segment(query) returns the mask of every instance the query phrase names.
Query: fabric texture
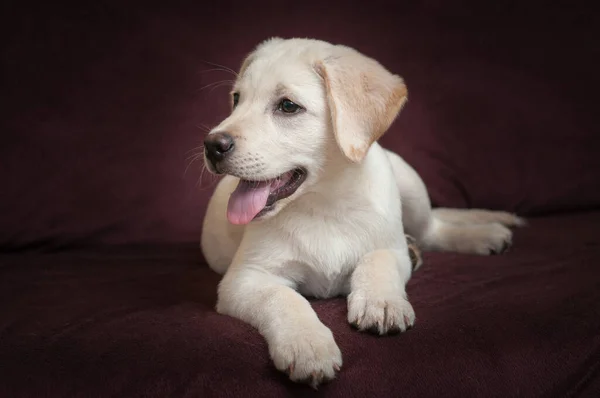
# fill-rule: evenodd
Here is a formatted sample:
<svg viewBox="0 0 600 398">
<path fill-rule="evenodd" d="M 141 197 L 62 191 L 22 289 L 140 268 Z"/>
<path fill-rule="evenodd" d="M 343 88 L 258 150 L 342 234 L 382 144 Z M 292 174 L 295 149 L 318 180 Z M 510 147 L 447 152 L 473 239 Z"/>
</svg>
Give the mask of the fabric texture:
<svg viewBox="0 0 600 398">
<path fill-rule="evenodd" d="M 218 277 L 203 264 L 194 245 L 149 246 L 25 255 L 3 255 L 0 261 L 0 397 L 275 397 L 279 396 L 388 397 L 598 397 L 600 393 L 600 281 L 598 263 L 600 256 L 600 212 L 534 219 L 529 227 L 517 230 L 514 247 L 506 255 L 487 257 L 452 254 L 425 254 L 423 267 L 416 272 L 407 289 L 417 316 L 416 327 L 401 335 L 377 337 L 355 331 L 347 322 L 345 299 L 311 301 L 322 322 L 331 328 L 345 360 L 337 379 L 314 392 L 310 387 L 291 383 L 271 365 L 265 340 L 253 328 L 233 318 L 217 314 L 214 310 Z"/>
</svg>

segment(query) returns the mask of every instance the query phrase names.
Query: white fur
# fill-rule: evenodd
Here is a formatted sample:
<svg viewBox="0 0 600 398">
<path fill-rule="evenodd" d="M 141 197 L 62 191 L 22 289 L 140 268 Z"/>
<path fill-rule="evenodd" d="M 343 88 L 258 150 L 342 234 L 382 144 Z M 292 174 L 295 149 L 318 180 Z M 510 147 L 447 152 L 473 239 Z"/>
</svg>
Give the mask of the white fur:
<svg viewBox="0 0 600 398">
<path fill-rule="evenodd" d="M 236 150 L 225 167 L 226 176 L 220 181 L 209 203 L 204 223 L 201 246 L 210 267 L 225 276 L 219 285 L 217 311 L 251 323 L 265 337 L 275 366 L 296 381 L 307 381 L 315 386 L 322 381 L 333 378 L 342 365 L 341 354 L 329 329 L 323 325 L 303 295 L 325 298 L 340 295 L 348 295 L 348 320 L 360 329 L 382 334 L 405 330 L 414 324 L 415 315 L 404 288 L 412 273 L 404 233 L 412 234 L 423 249 L 485 254 L 501 251 L 511 240 L 511 231 L 503 225 L 520 225 L 522 220 L 507 213 L 478 210 L 441 209 L 432 211 L 426 188 L 417 173 L 397 155 L 373 142 L 361 161 L 350 161 L 340 148 L 333 133 L 332 119 L 322 76 L 315 72 L 314 63 L 348 54 L 354 50 L 316 40 L 300 39 L 272 39 L 260 45 L 247 59 L 233 90 L 240 93 L 240 104 L 214 131 L 228 131 L 236 138 Z M 251 180 L 273 178 L 300 165 L 308 171 L 308 178 L 295 194 L 276 203 L 273 211 L 245 226 L 231 225 L 226 218 L 227 202 L 240 177 Z M 305 107 L 307 111 L 292 116 L 279 114 L 272 106 L 280 93 Z"/>
</svg>

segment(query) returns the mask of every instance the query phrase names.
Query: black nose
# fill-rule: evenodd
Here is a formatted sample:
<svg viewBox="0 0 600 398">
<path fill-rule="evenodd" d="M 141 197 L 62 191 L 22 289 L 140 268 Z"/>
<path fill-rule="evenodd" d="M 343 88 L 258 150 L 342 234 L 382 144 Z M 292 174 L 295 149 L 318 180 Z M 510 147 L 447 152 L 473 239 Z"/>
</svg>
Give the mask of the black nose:
<svg viewBox="0 0 600 398">
<path fill-rule="evenodd" d="M 218 162 L 224 159 L 233 152 L 234 146 L 234 141 L 233 137 L 228 134 L 224 132 L 218 132 L 216 133 L 210 134 L 205 138 L 204 143 L 205 149 L 205 153 L 207 157 L 211 162 L 214 166 Z"/>
</svg>

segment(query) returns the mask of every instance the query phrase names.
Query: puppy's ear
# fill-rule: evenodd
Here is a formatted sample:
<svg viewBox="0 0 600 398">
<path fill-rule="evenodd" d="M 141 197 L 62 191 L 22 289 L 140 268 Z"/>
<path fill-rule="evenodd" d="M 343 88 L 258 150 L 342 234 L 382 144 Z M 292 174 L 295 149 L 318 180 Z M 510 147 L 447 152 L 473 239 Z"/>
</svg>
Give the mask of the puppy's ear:
<svg viewBox="0 0 600 398">
<path fill-rule="evenodd" d="M 335 136 L 337 142 L 344 155 L 353 162 L 359 162 L 364 158 L 372 143 L 379 139 L 388 129 L 407 100 L 407 89 L 402 78 L 391 73 L 376 61 L 350 48 L 342 46 L 336 46 L 336 54 L 316 63 L 315 68 L 318 74 L 323 78 Z"/>
</svg>

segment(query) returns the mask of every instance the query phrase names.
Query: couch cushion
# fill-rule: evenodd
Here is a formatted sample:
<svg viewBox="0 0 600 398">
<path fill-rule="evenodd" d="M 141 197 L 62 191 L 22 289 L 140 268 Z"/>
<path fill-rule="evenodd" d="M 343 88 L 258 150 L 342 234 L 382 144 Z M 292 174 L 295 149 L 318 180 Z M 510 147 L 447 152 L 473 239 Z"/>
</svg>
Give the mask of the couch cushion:
<svg viewBox="0 0 600 398">
<path fill-rule="evenodd" d="M 5 78 L 0 153 L 0 249 L 9 250 L 37 247 L 61 247 L 103 243 L 176 242 L 199 239 L 203 213 L 215 181 L 205 177 L 200 184 L 201 166 L 197 160 L 187 167 L 202 141 L 205 127 L 213 125 L 228 113 L 227 86 L 208 86 L 231 77 L 203 61 L 217 62 L 236 69 L 249 50 L 271 35 L 315 37 L 356 47 L 407 79 L 409 103 L 382 142 L 403 155 L 422 174 L 437 205 L 501 208 L 531 214 L 600 206 L 600 148 L 596 125 L 598 77 L 594 60 L 598 27 L 582 1 L 566 7 L 554 7 L 538 0 L 518 2 L 441 1 L 375 2 L 353 7 L 335 1 L 294 3 L 294 11 L 256 2 L 207 8 L 202 2 L 157 7 L 135 1 L 14 3 L 5 16 L 2 59 Z"/>
<path fill-rule="evenodd" d="M 219 277 L 200 262 L 196 245 L 111 248 L 93 251 L 0 256 L 0 397 L 181 397 L 288 396 L 292 393 L 315 395 L 309 388 L 291 383 L 270 364 L 266 344 L 253 327 L 213 311 Z M 343 299 L 311 301 L 322 322 L 331 328 L 343 354 L 344 364 L 338 379 L 320 389 L 320 395 L 336 397 L 395 396 L 411 397 L 446 396 L 479 397 L 597 397 L 600 392 L 600 269 L 600 213 L 585 214 L 532 220 L 531 226 L 516 231 L 514 248 L 504 256 L 483 257 L 453 254 L 425 254 L 425 264 L 409 283 L 408 292 L 417 315 L 417 327 L 404 334 L 388 337 L 376 337 L 356 332 L 346 323 L 346 306 Z"/>
</svg>

